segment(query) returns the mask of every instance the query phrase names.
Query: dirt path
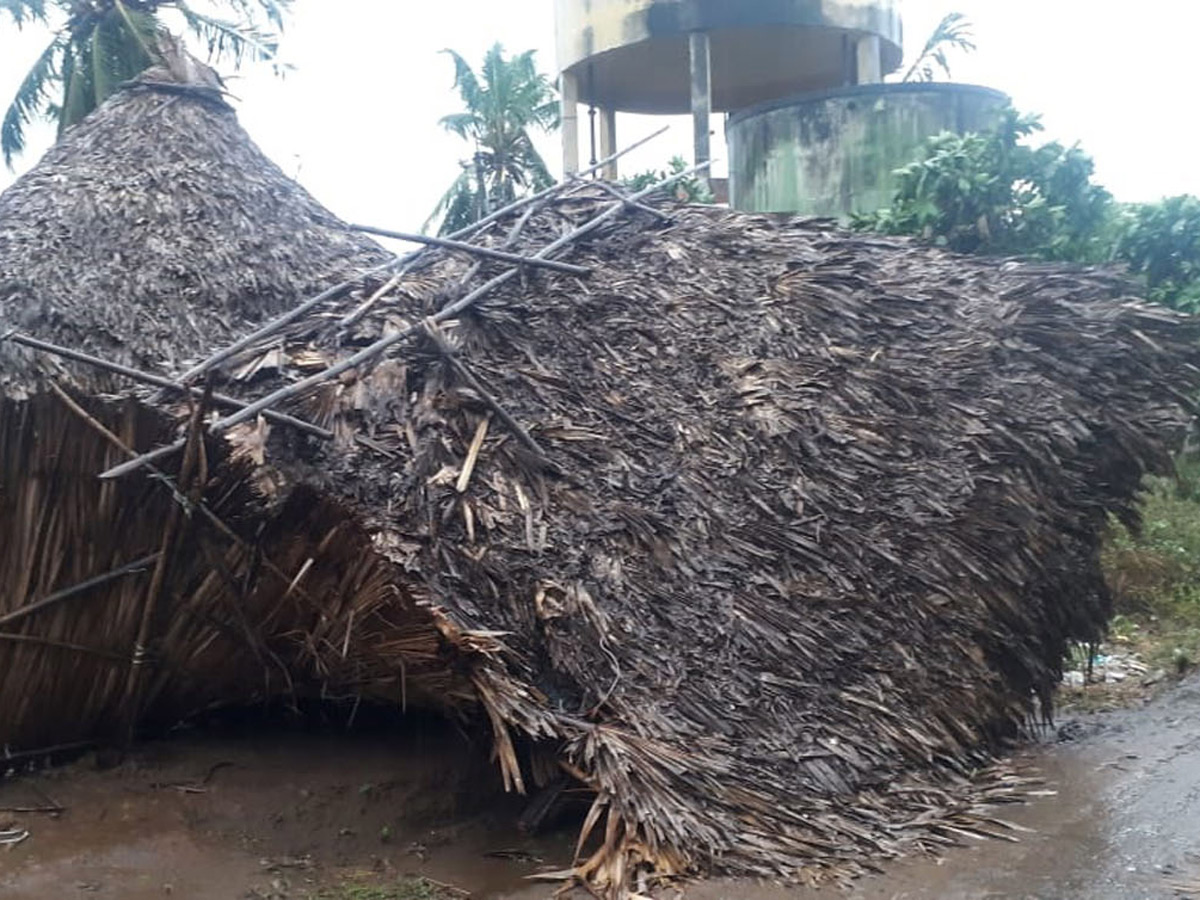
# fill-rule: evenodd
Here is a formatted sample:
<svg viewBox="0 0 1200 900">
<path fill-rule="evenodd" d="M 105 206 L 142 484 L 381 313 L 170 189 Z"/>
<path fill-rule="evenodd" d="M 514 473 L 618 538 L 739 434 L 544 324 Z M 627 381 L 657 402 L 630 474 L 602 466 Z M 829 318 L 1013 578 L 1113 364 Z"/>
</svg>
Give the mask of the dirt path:
<svg viewBox="0 0 1200 900">
<path fill-rule="evenodd" d="M 488 788 L 487 753 L 451 732 L 436 729 L 403 739 L 313 736 L 193 737 L 146 746 L 118 769 L 100 772 L 85 762 L 0 783 L 0 807 L 63 805 L 64 813 L 0 813 L 0 828 L 28 829 L 29 839 L 0 853 L 0 895 L 17 900 L 60 898 L 143 900 L 173 896 L 209 900 L 354 896 L 323 892 L 360 872 L 379 882 L 410 874 L 455 884 L 478 897 L 544 897 L 551 893 L 524 880 L 531 872 L 566 865 L 571 835 L 562 833 L 530 841 L 512 831 L 516 808 L 497 807 Z M 807 891 L 721 879 L 686 887 L 688 898 L 755 900 L 1000 900 L 1146 900 L 1200 896 L 1200 679 L 1192 678 L 1142 708 L 1075 718 L 1061 730 L 1074 739 L 1031 748 L 1022 755 L 1041 768 L 1056 795 L 1000 812 L 1003 817 L 1033 831 L 1016 844 L 989 841 L 950 851 L 941 859 L 906 860 L 856 884 L 850 893 Z"/>
</svg>

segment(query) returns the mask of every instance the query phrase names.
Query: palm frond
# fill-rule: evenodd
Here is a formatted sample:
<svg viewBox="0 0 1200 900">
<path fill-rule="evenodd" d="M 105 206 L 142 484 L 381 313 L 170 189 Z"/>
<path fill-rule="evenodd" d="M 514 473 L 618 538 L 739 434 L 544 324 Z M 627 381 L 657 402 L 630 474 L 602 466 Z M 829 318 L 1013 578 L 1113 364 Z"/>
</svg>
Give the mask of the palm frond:
<svg viewBox="0 0 1200 900">
<path fill-rule="evenodd" d="M 63 55 L 62 72 L 63 101 L 60 106 L 58 129 L 60 135 L 70 125 L 84 118 L 91 109 L 89 99 L 93 94 L 91 83 L 91 59 L 90 42 L 73 38 L 68 43 Z"/>
<path fill-rule="evenodd" d="M 426 234 L 434 223 L 440 221 L 441 227 L 438 233 L 445 233 L 447 224 L 453 217 L 451 213 L 460 215 L 474 205 L 476 192 L 470 172 L 465 168 L 442 196 L 429 216 L 422 225 L 421 232 Z"/>
<path fill-rule="evenodd" d="M 20 29 L 27 23 L 46 22 L 45 0 L 0 0 L 0 13 L 8 13 L 15 25 Z"/>
<path fill-rule="evenodd" d="M 11 170 L 14 157 L 25 149 L 25 129 L 39 113 L 49 113 L 49 91 L 52 83 L 58 74 L 58 59 L 65 45 L 65 39 L 58 34 L 40 55 L 23 79 L 5 114 L 0 130 L 0 145 L 6 166 Z"/>
<path fill-rule="evenodd" d="M 533 110 L 533 120 L 546 132 L 557 130 L 561 125 L 561 106 L 558 99 L 554 94 L 554 90 L 547 82 L 548 95 L 551 97 Z"/>
<path fill-rule="evenodd" d="M 117 0 L 107 14 L 95 20 L 90 36 L 91 94 L 88 112 L 100 105 L 123 83 L 135 77 L 155 62 L 157 58 L 156 39 L 157 21 L 152 13 L 128 8 Z"/>
<path fill-rule="evenodd" d="M 256 20 L 259 12 L 279 31 L 284 31 L 285 15 L 291 11 L 292 0 L 218 0 L 239 14 L 247 21 Z"/>
<path fill-rule="evenodd" d="M 445 115 L 439 122 L 441 127 L 465 139 L 473 139 L 481 129 L 481 122 L 476 114 L 468 112 Z"/>
<path fill-rule="evenodd" d="M 156 37 L 158 22 L 153 13 L 139 9 L 131 9 L 121 0 L 114 0 L 114 9 L 120 17 L 126 33 L 133 41 L 124 43 L 123 53 L 140 57 L 148 65 L 158 61 L 160 56 Z"/>
<path fill-rule="evenodd" d="M 973 40 L 972 25 L 963 13 L 953 12 L 946 15 L 938 24 L 926 42 L 921 52 L 911 65 L 903 78 L 904 82 L 933 81 L 935 76 L 935 66 L 940 69 L 948 79 L 951 74 L 947 54 L 951 49 L 969 53 L 977 48 Z"/>
<path fill-rule="evenodd" d="M 554 179 L 543 159 L 530 140 L 527 157 L 527 165 L 531 176 L 530 185 L 534 190 L 542 190 L 554 184 Z"/>
<path fill-rule="evenodd" d="M 178 0 L 175 5 L 190 31 L 207 46 L 209 63 L 222 59 L 231 59 L 235 67 L 240 67 L 247 58 L 256 61 L 274 61 L 277 55 L 279 39 L 278 34 L 261 29 L 251 18 L 239 23 L 200 13 L 183 0 Z M 276 73 L 280 73 L 287 67 L 276 65 Z"/>
<path fill-rule="evenodd" d="M 462 101 L 468 110 L 478 110 L 482 105 L 482 91 L 475 73 L 467 61 L 457 52 L 451 49 L 441 51 L 450 56 L 453 61 L 455 69 L 455 79 L 453 87 L 459 91 Z"/>
</svg>

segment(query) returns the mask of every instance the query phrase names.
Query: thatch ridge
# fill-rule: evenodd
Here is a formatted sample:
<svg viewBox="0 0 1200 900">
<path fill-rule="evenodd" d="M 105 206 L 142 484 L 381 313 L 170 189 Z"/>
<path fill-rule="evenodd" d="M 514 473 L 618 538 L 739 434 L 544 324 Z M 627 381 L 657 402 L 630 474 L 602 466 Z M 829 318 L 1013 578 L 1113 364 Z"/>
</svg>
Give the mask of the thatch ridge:
<svg viewBox="0 0 1200 900">
<path fill-rule="evenodd" d="M 261 153 L 240 126 L 232 109 L 220 100 L 180 85 L 149 81 L 118 92 L 53 146 L 37 165 L 0 195 L 0 333 L 12 326 L 132 365 L 170 374 L 205 350 L 246 332 L 251 325 L 291 307 L 310 294 L 386 260 L 389 254 L 365 237 L 353 233 Z M 46 361 L 7 345 L 0 347 L 0 383 L 27 382 Z"/>
</svg>

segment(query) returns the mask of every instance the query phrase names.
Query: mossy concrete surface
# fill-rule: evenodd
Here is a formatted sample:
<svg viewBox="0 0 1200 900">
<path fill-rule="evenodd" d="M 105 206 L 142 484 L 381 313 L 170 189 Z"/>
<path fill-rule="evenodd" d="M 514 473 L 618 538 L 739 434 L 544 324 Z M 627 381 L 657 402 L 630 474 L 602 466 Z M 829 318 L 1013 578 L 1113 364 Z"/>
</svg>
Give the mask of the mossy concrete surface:
<svg viewBox="0 0 1200 900">
<path fill-rule="evenodd" d="M 895 189 L 895 170 L 912 161 L 925 139 L 944 131 L 965 132 L 983 129 L 993 124 L 1008 98 L 1000 92 L 979 86 L 941 83 L 867 85 L 796 97 L 752 108 L 732 116 L 727 126 L 731 179 L 731 203 L 735 208 L 758 212 L 789 212 L 845 218 L 854 213 L 870 212 L 888 205 Z"/>
</svg>

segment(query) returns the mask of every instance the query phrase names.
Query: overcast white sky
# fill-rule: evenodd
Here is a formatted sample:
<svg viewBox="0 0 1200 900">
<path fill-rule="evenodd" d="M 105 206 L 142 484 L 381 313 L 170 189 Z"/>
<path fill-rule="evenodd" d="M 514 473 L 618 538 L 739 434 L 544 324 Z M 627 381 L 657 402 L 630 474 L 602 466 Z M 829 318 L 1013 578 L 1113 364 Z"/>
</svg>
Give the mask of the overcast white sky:
<svg viewBox="0 0 1200 900">
<path fill-rule="evenodd" d="M 535 47 L 544 70 L 554 72 L 553 0 L 295 0 L 294 15 L 280 52 L 297 70 L 281 81 L 264 69 L 245 70 L 230 88 L 240 99 L 240 121 L 265 151 L 335 212 L 349 220 L 406 229 L 418 228 L 456 172 L 465 147 L 436 126 L 440 116 L 456 109 L 451 63 L 437 51 L 449 46 L 476 60 L 497 39 L 512 51 Z M 1175 193 L 1200 193 L 1200 119 L 1197 115 L 1196 35 L 1200 34 L 1200 0 L 1143 0 L 1136 4 L 1088 0 L 904 0 L 907 50 L 914 53 L 942 15 L 956 9 L 973 20 L 979 52 L 955 59 L 955 79 L 988 85 L 1009 92 L 1019 108 L 1043 113 L 1047 137 L 1082 144 L 1096 159 L 1099 179 L 1122 200 L 1148 200 Z M 30 28 L 18 35 L 6 19 L 0 22 L 0 98 L 5 104 L 48 36 Z M 690 155 L 690 132 L 686 120 L 632 158 L 629 169 L 661 166 L 672 154 Z M 656 128 L 659 122 L 642 117 L 622 117 L 617 130 L 622 145 Z M 17 170 L 31 166 L 52 136 L 42 128 Z M 541 143 L 552 169 L 560 167 L 557 141 L 549 138 Z M 15 176 L 0 168 L 0 189 Z"/>
</svg>

